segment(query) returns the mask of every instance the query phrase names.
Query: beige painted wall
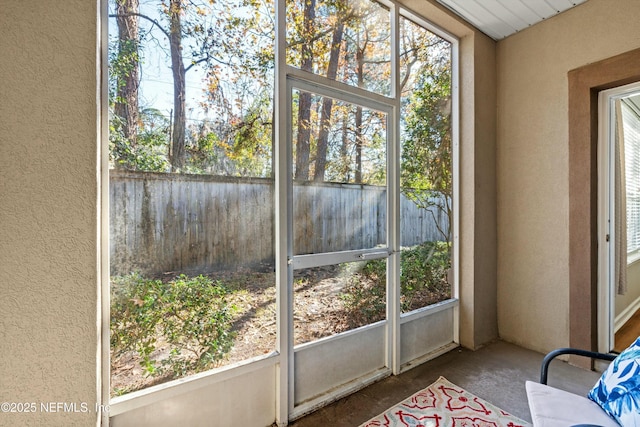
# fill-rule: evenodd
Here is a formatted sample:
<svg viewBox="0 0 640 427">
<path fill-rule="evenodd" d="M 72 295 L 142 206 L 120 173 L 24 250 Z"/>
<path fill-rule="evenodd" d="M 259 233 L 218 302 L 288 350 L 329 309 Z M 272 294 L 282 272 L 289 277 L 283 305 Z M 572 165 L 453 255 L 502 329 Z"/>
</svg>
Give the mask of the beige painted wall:
<svg viewBox="0 0 640 427">
<path fill-rule="evenodd" d="M 475 42 L 474 61 L 475 86 L 474 95 L 474 174 L 473 187 L 465 189 L 467 193 L 473 192 L 475 209 L 473 230 L 474 240 L 473 255 L 474 271 L 474 341 L 478 347 L 498 337 L 497 306 L 497 229 L 498 225 L 496 211 L 497 203 L 496 180 L 496 101 L 497 81 L 495 64 L 496 58 L 496 43 L 487 37 L 477 37 Z M 460 172 L 465 173 L 464 164 Z"/>
<path fill-rule="evenodd" d="M 569 272 L 568 209 L 569 205 L 568 170 L 568 97 L 567 72 L 577 67 L 640 47 L 640 27 L 636 24 L 640 12 L 640 2 L 633 0 L 590 0 L 576 8 L 541 23 L 498 43 L 497 58 L 498 82 L 497 210 L 498 226 L 498 321 L 500 337 L 542 352 L 569 344 Z"/>
<path fill-rule="evenodd" d="M 97 418 L 93 411 L 97 394 L 97 201 L 96 160 L 97 156 L 96 51 L 96 1 L 70 0 L 60 2 L 27 0 L 18 2 L 2 2 L 0 17 L 0 349 L 0 402 L 36 403 L 36 413 L 0 413 L 0 426 L 39 425 L 54 426 L 93 425 Z M 57 402 L 76 405 L 76 412 L 45 413 L 40 404 L 52 404 L 57 411 Z M 89 413 L 82 413 L 82 403 L 88 405 Z"/>
</svg>

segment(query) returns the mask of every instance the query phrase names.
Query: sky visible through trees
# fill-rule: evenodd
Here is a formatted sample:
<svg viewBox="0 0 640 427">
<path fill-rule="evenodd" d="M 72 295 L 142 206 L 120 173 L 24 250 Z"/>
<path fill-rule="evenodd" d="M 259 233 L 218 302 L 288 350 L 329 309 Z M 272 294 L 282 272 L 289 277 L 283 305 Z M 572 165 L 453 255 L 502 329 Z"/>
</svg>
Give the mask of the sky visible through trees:
<svg viewBox="0 0 640 427">
<path fill-rule="evenodd" d="M 268 177 L 272 175 L 272 131 L 275 39 L 274 4 L 269 0 L 112 0 L 110 6 L 110 161 L 111 167 L 134 170 Z M 391 96 L 391 29 L 389 8 L 369 0 L 289 0 L 287 4 L 287 64 L 302 70 L 386 96 Z M 403 153 L 403 182 L 422 192 L 450 192 L 450 172 L 451 44 L 407 18 L 401 18 L 400 43 L 401 130 Z M 293 97 L 294 179 L 305 180 L 384 184 L 386 155 L 385 117 L 374 111 L 303 91 L 295 91 Z M 410 194 L 418 200 L 417 191 Z"/>
</svg>

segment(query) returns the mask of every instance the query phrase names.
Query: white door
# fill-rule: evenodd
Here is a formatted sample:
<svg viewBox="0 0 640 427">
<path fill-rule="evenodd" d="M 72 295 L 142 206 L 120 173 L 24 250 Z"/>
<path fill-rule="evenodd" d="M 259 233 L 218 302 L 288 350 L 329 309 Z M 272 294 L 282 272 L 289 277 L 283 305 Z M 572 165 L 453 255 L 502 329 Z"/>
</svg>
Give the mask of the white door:
<svg viewBox="0 0 640 427">
<path fill-rule="evenodd" d="M 612 351 L 616 345 L 615 340 L 615 333 L 633 314 L 640 306 L 640 294 L 635 273 L 635 266 L 640 257 L 637 239 L 637 231 L 639 203 L 636 198 L 640 184 L 640 139 L 637 132 L 640 127 L 640 82 L 600 92 L 599 96 L 598 187 L 598 287 L 599 297 L 598 320 L 598 346 L 600 351 L 607 352 Z"/>
</svg>

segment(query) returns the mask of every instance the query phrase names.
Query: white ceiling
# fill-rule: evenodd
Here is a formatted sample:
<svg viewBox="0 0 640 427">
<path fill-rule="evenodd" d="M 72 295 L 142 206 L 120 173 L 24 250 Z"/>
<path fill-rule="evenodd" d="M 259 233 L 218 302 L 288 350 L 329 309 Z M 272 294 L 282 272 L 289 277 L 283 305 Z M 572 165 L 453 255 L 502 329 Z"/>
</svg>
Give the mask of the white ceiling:
<svg viewBox="0 0 640 427">
<path fill-rule="evenodd" d="M 437 0 L 493 39 L 499 40 L 537 23 L 585 2 L 586 0 Z"/>
</svg>

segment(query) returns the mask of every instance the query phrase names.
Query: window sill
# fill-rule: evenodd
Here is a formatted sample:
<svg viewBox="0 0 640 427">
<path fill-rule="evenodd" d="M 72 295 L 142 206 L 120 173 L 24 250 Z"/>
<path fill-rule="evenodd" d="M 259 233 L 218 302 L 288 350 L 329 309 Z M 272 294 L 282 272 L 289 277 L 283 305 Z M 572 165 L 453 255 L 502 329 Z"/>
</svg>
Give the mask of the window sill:
<svg viewBox="0 0 640 427">
<path fill-rule="evenodd" d="M 627 254 L 627 267 L 630 267 L 635 264 L 639 262 L 640 262 L 640 251 L 634 251 L 634 252 Z"/>
</svg>

